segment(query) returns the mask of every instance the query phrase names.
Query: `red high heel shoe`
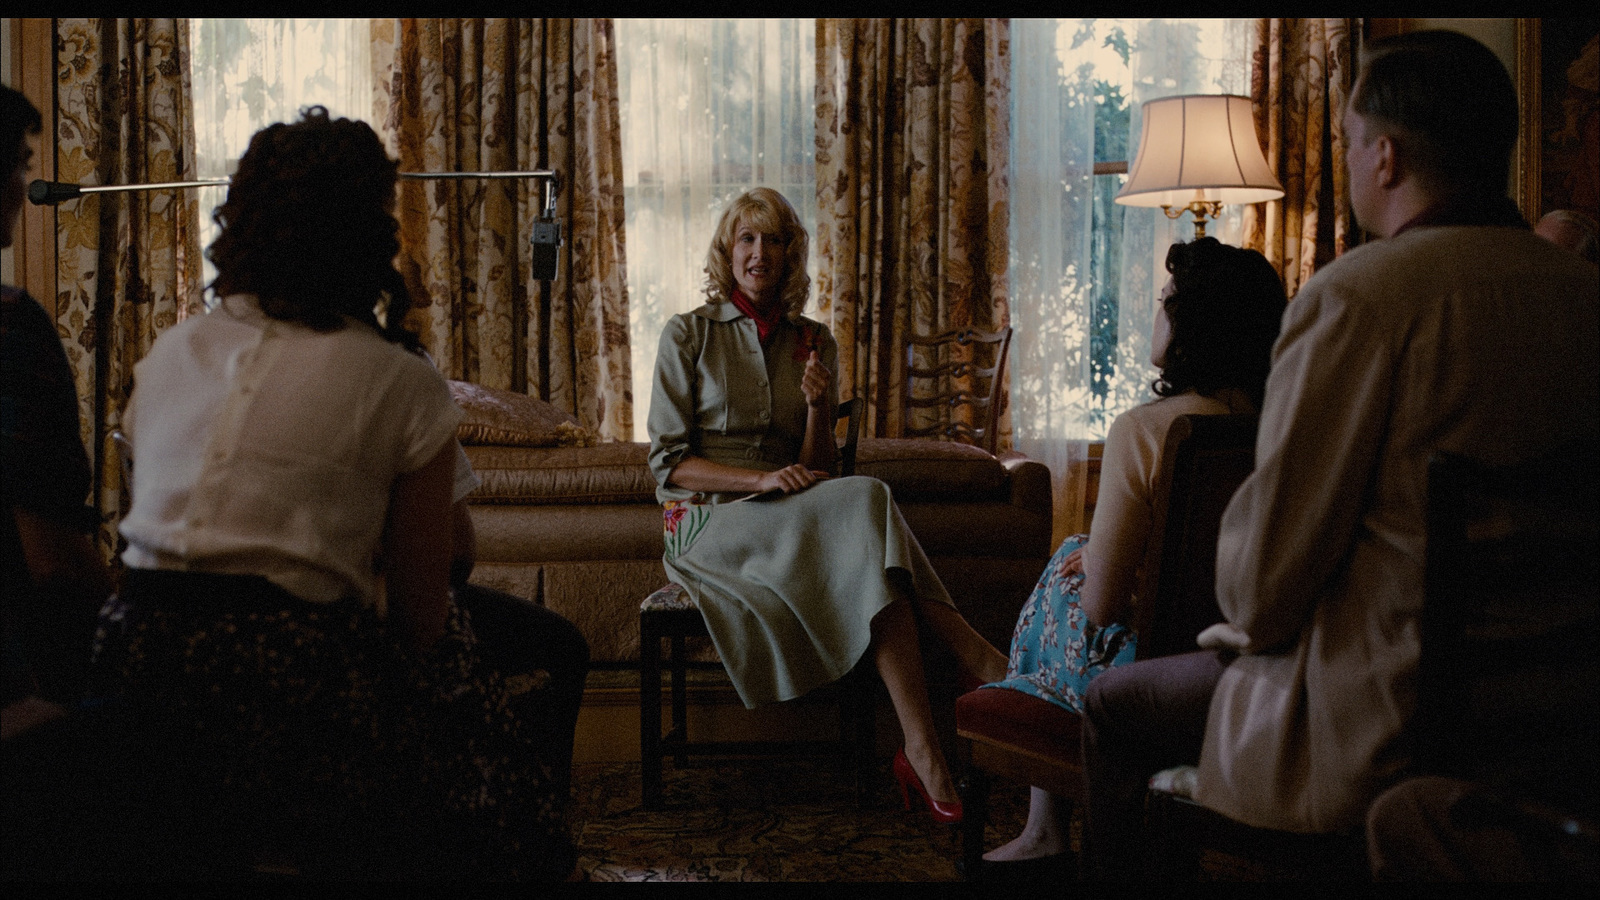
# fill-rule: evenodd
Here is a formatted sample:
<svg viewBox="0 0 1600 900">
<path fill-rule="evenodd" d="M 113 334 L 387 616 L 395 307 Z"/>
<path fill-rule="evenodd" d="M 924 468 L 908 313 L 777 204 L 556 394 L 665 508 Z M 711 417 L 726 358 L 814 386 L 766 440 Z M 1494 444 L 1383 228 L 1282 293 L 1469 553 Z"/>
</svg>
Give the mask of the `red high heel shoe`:
<svg viewBox="0 0 1600 900">
<path fill-rule="evenodd" d="M 902 747 L 897 753 L 893 765 L 893 773 L 899 785 L 905 809 L 909 812 L 912 808 L 911 795 L 913 790 L 926 806 L 932 819 L 937 823 L 951 825 L 961 824 L 963 817 L 963 809 L 960 801 L 942 802 L 934 800 L 927 792 L 921 780 L 912 767 Z"/>
</svg>

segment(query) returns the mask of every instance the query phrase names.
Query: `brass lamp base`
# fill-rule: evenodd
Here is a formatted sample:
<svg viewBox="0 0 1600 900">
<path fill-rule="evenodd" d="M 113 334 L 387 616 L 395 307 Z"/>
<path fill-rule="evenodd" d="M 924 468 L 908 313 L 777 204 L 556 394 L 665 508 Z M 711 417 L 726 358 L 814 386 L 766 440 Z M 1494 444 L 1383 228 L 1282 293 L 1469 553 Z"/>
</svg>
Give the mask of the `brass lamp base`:
<svg viewBox="0 0 1600 900">
<path fill-rule="evenodd" d="M 1206 218 L 1219 218 L 1223 204 L 1219 201 L 1200 200 L 1196 199 L 1185 206 L 1177 207 L 1162 204 L 1161 208 L 1168 219 L 1178 219 L 1186 212 L 1192 213 L 1194 218 L 1194 239 L 1198 240 L 1206 236 L 1205 229 Z"/>
</svg>

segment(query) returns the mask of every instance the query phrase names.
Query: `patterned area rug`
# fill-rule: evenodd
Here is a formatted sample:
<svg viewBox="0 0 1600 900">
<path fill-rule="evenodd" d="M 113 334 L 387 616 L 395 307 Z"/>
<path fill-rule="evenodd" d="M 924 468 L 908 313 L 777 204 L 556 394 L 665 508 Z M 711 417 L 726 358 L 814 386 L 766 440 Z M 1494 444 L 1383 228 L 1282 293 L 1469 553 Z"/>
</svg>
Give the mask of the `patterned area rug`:
<svg viewBox="0 0 1600 900">
<path fill-rule="evenodd" d="M 959 882 L 955 863 L 960 853 L 959 831 L 903 809 L 886 761 L 879 767 L 872 796 L 866 806 L 858 805 L 852 780 L 837 761 L 796 759 L 694 760 L 687 768 L 665 767 L 663 809 L 649 812 L 641 807 L 639 766 L 635 763 L 577 765 L 574 769 L 574 829 L 582 866 L 595 881 L 894 882 Z M 986 846 L 994 846 L 1017 834 L 1026 818 L 1027 790 L 1024 786 L 995 785 Z"/>
</svg>

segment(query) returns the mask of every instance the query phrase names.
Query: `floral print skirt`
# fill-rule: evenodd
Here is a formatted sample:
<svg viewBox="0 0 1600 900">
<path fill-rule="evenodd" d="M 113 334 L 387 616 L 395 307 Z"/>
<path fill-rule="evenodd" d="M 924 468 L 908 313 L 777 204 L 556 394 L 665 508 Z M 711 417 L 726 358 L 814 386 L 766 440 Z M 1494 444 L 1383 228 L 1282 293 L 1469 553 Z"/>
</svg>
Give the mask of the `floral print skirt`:
<svg viewBox="0 0 1600 900">
<path fill-rule="evenodd" d="M 377 848 L 383 871 L 359 873 L 371 877 L 557 880 L 570 872 L 576 858 L 552 781 L 509 707 L 501 676 L 480 664 L 468 615 L 453 604 L 445 636 L 425 655 L 402 652 L 392 629 L 371 610 L 355 603 L 317 604 L 301 601 L 260 577 L 129 570 L 124 590 L 102 609 L 94 670 L 97 697 L 126 708 L 144 737 L 166 750 L 201 807 L 237 811 L 236 820 L 259 823 L 262 840 L 290 843 L 291 859 L 354 840 L 353 858 Z"/>
<path fill-rule="evenodd" d="M 1068 575 L 1063 570 L 1067 556 L 1084 545 L 1088 536 L 1080 533 L 1065 540 L 1052 559 L 1022 609 L 1013 633 L 1006 679 L 984 687 L 1002 687 L 1020 691 L 1082 714 L 1084 696 L 1091 680 L 1105 670 L 1134 661 L 1137 636 L 1120 623 L 1099 629 L 1090 621 L 1080 605 L 1079 594 L 1084 580 L 1081 572 Z"/>
</svg>

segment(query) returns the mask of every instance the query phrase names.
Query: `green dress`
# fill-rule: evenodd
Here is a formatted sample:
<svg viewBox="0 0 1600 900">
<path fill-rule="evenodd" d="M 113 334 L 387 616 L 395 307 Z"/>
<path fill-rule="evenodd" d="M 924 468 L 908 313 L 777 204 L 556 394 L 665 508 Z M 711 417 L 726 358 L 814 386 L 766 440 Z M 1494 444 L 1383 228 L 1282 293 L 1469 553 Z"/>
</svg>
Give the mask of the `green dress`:
<svg viewBox="0 0 1600 900">
<path fill-rule="evenodd" d="M 760 344 L 755 323 L 729 303 L 715 303 L 673 317 L 663 331 L 655 371 L 648 425 L 651 437 L 650 462 L 664 507 L 665 569 L 694 598 L 704 616 L 714 644 L 743 702 L 750 707 L 799 697 L 848 673 L 870 646 L 872 618 L 901 595 L 951 604 L 951 600 L 901 515 L 886 484 L 861 476 L 828 480 L 797 494 L 750 500 L 741 494 L 697 493 L 666 485 L 669 473 L 687 455 L 730 465 L 772 472 L 796 461 L 804 435 L 806 404 L 799 384 L 811 350 L 837 376 L 837 345 L 825 326 L 809 319 L 782 323 L 765 350 Z"/>
</svg>

